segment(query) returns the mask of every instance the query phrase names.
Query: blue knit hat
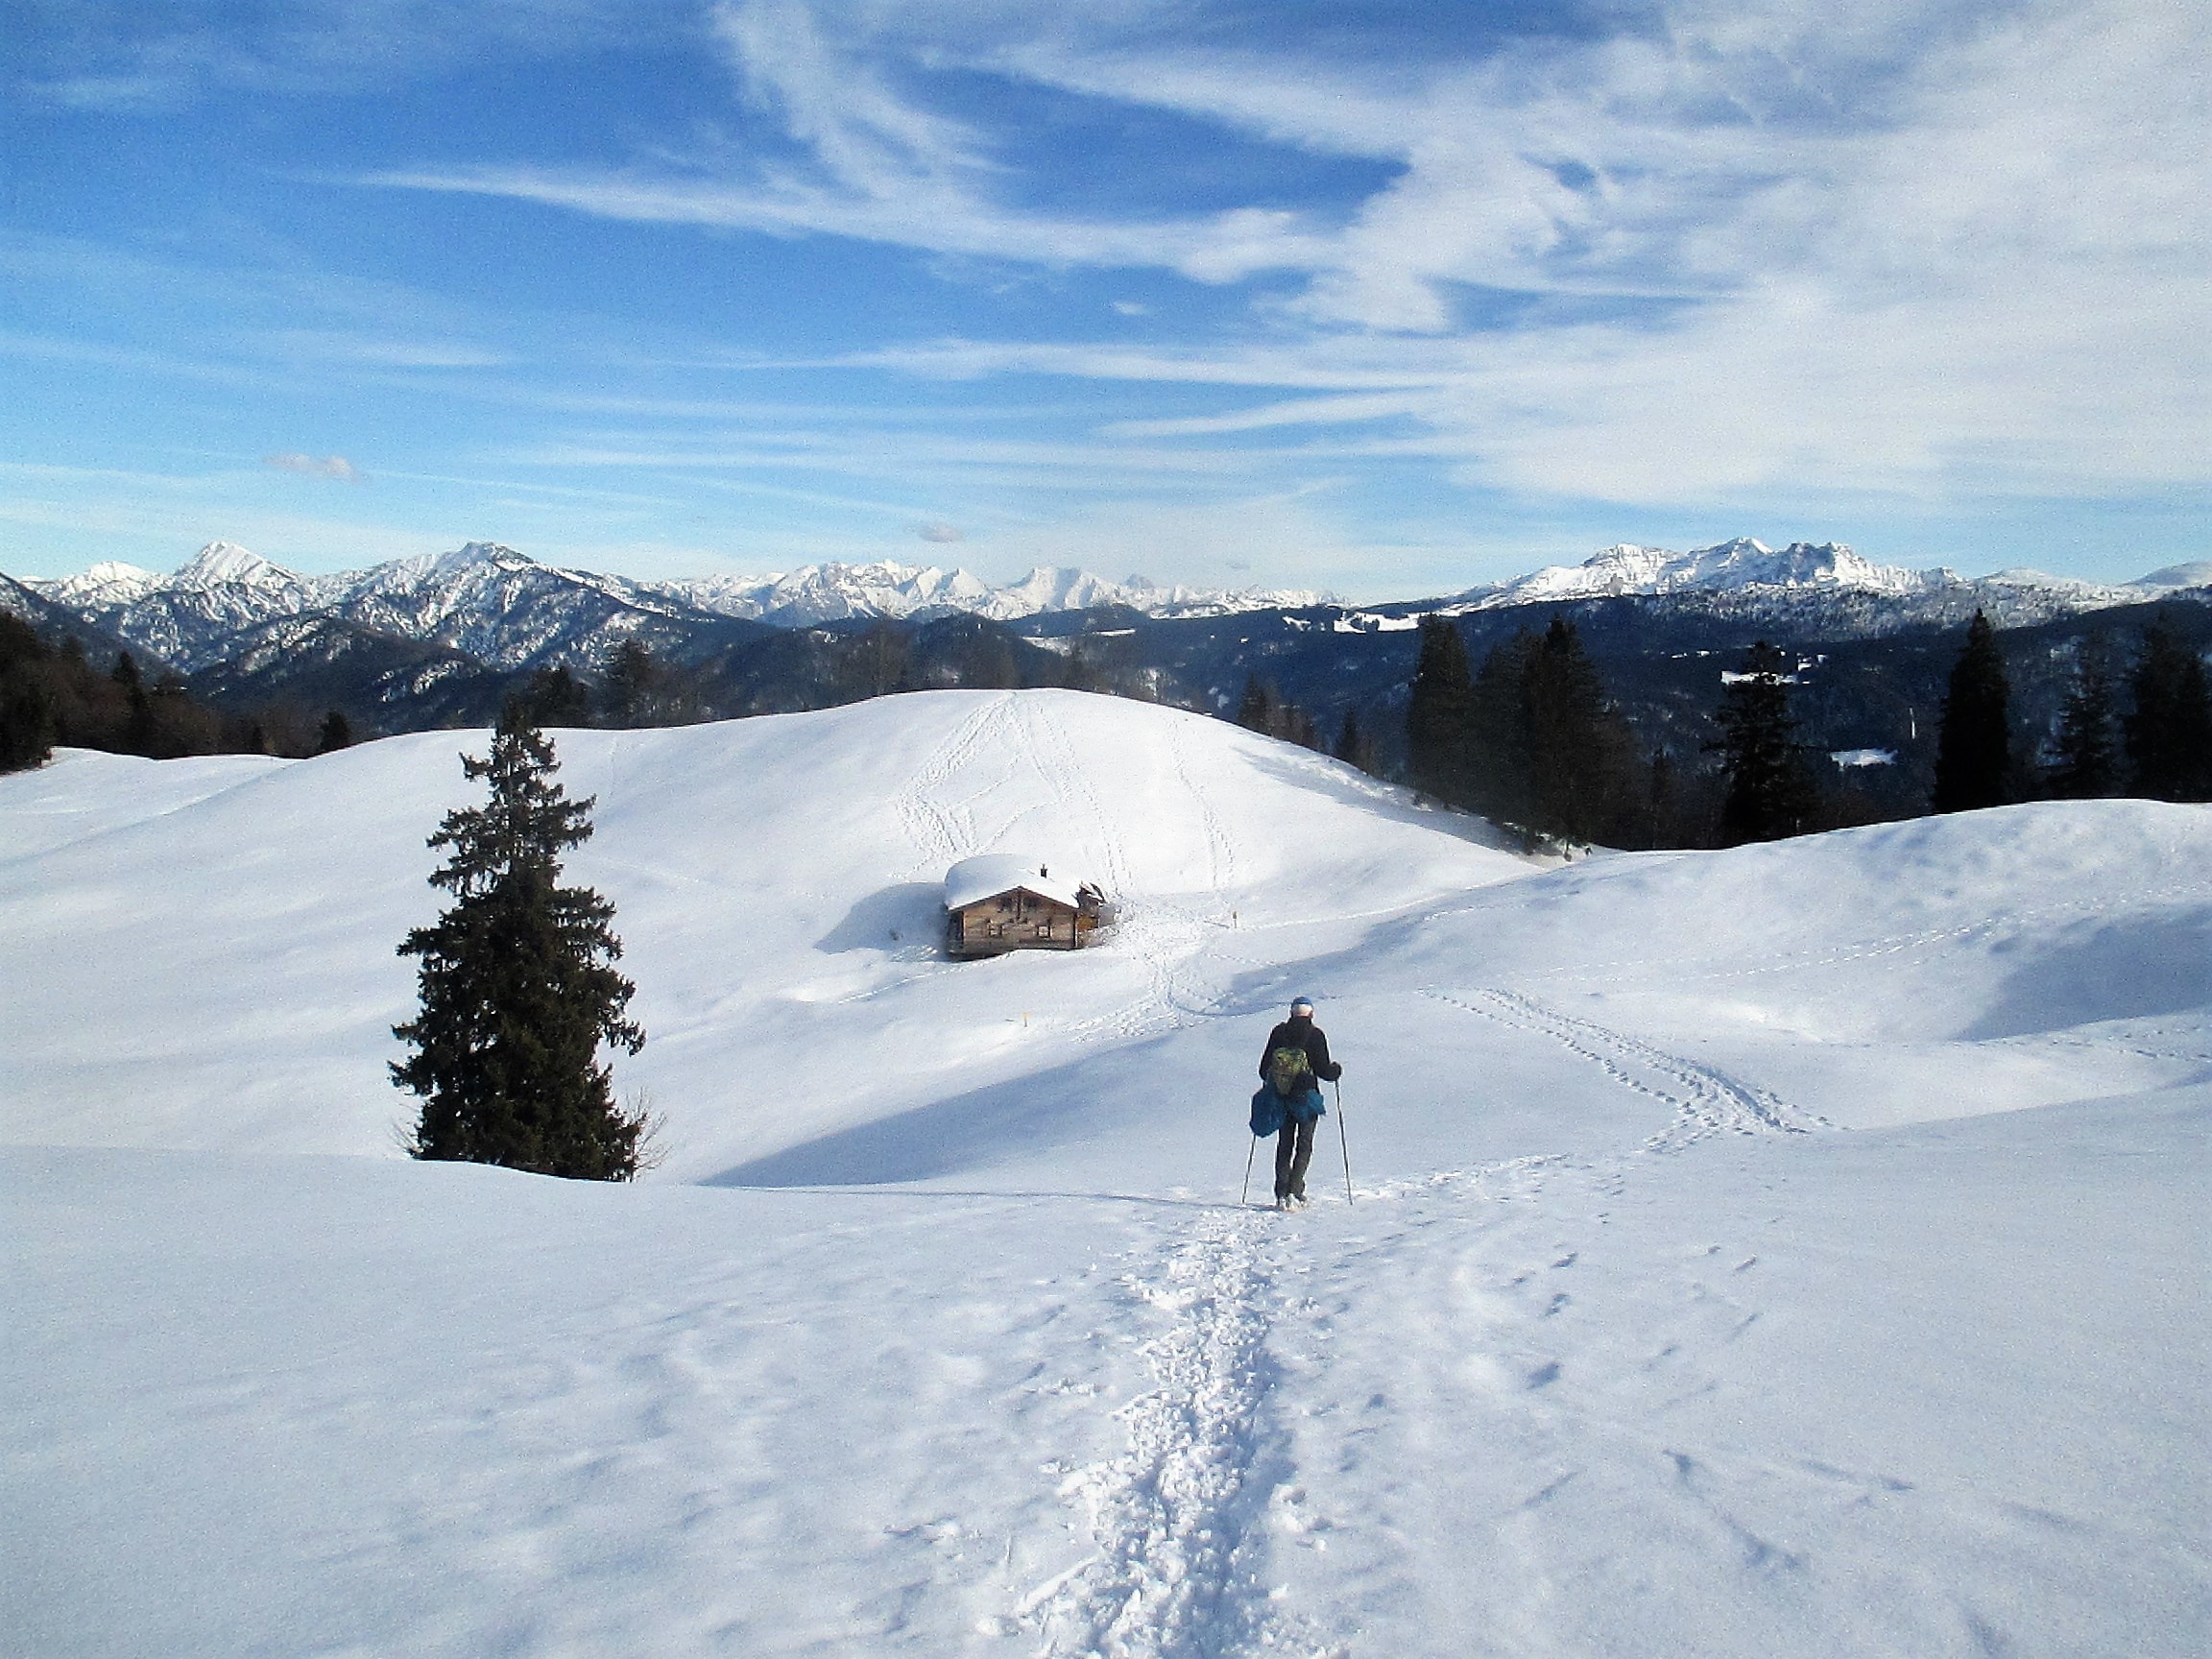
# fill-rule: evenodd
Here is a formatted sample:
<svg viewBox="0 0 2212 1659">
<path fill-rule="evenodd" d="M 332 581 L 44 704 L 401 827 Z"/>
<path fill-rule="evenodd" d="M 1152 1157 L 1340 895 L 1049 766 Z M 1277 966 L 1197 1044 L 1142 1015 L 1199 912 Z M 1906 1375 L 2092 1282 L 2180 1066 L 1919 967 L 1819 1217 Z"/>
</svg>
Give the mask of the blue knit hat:
<svg viewBox="0 0 2212 1659">
<path fill-rule="evenodd" d="M 1313 1013 L 1314 1007 L 1312 1000 L 1309 998 L 1301 996 L 1294 998 L 1290 1005 L 1290 1014 L 1294 1019 L 1302 1012 L 1309 1016 Z"/>
</svg>

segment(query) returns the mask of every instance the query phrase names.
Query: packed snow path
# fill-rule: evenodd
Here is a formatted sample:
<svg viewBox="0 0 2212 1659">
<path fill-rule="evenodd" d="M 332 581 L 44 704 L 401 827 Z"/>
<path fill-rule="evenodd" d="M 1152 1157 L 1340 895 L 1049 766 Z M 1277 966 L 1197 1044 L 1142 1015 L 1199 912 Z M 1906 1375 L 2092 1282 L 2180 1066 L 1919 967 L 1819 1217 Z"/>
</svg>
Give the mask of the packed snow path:
<svg viewBox="0 0 2212 1659">
<path fill-rule="evenodd" d="M 599 832 L 574 869 L 614 897 L 652 1046 L 618 1076 L 669 1114 L 675 1157 L 650 1183 L 604 1190 L 395 1159 L 385 1063 L 411 987 L 392 944 L 434 906 L 422 836 L 466 793 L 447 733 L 300 764 L 83 757 L 0 782 L 0 1205 L 14 1224 L 0 1296 L 0 1625 L 24 1653 L 1460 1655 L 2192 1655 L 2209 1645 L 2203 1131 L 2212 1094 L 2212 812 L 2127 802 L 2017 808 L 1717 854 L 1606 858 L 1546 870 L 1320 758 L 1190 715 L 1069 694 L 942 694 L 690 732 L 558 734 L 570 789 L 600 795 Z M 1110 879 L 1132 920 L 1107 949 L 954 966 L 935 957 L 935 884 L 952 856 L 1003 848 Z M 1263 1033 L 1294 992 L 1314 994 L 1348 1072 L 1300 1214 L 1238 1208 L 1245 1102 Z M 1359 1193 L 1343 1203 L 1336 1135 L 1344 1118 Z"/>
</svg>

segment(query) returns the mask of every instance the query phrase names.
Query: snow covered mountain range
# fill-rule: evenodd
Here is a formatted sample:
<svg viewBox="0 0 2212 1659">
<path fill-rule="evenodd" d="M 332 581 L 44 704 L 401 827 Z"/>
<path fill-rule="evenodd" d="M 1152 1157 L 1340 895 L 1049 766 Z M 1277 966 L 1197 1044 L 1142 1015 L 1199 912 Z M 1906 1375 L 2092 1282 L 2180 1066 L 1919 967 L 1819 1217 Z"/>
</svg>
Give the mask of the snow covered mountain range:
<svg viewBox="0 0 2212 1659">
<path fill-rule="evenodd" d="M 1451 613 L 1620 596 L 1704 595 L 1780 615 L 1826 601 L 1887 602 L 1899 617 L 1917 621 L 1933 610 L 1946 616 L 1962 603 L 1986 609 L 2002 626 L 2152 599 L 2176 589 L 2212 585 L 2212 560 L 2172 566 L 2124 584 L 2099 584 L 2025 568 L 2009 568 L 1973 579 L 1946 567 L 1916 569 L 1873 564 L 1845 544 L 1794 542 L 1776 550 L 1753 539 L 1740 538 L 1685 553 L 1626 543 L 1606 548 L 1580 565 L 1550 566 L 1502 584 L 1473 589 L 1436 609 Z"/>
<path fill-rule="evenodd" d="M 392 561 L 361 571 L 300 575 L 229 542 L 217 541 L 167 577 L 121 563 L 99 563 L 79 576 L 21 582 L 23 588 L 188 672 L 232 658 L 246 634 L 277 620 L 314 615 L 461 650 L 495 667 L 519 668 L 559 661 L 594 665 L 654 623 L 743 619 L 792 628 L 854 618 L 917 618 L 969 612 L 1002 621 L 1051 612 L 1121 604 L 1160 617 L 1326 604 L 1329 595 L 1309 591 L 1224 591 L 1155 585 L 1139 576 L 1118 584 L 1075 569 L 1037 567 L 1016 583 L 992 586 L 965 570 L 890 564 L 810 565 L 783 574 L 650 582 L 542 565 L 503 544 L 473 541 L 449 554 Z"/>
<path fill-rule="evenodd" d="M 924 620 L 963 612 L 1004 622 L 1116 605 L 1157 619 L 1309 610 L 1334 602 L 1322 591 L 1164 588 L 1137 575 L 1116 583 L 1077 569 L 1038 567 L 1017 582 L 994 586 L 965 570 L 892 564 L 826 564 L 768 576 L 646 581 L 541 564 L 500 543 L 471 542 L 451 553 L 397 560 L 358 571 L 303 576 L 229 542 L 216 541 L 169 576 L 112 562 L 60 580 L 0 580 L 0 607 L 67 614 L 186 672 L 276 651 L 342 624 L 462 652 L 493 669 L 517 670 L 559 661 L 597 668 L 631 637 L 661 645 L 691 631 L 735 620 L 789 628 L 873 617 Z M 2019 568 L 1969 579 L 1947 568 L 1917 570 L 1873 564 L 1840 543 L 1793 543 L 1775 550 L 1747 538 L 1684 552 L 1629 544 L 1608 547 L 1581 565 L 1552 566 L 1440 600 L 1422 600 L 1348 612 L 1345 626 L 1431 610 L 1453 613 L 1633 596 L 1786 625 L 1879 634 L 1915 623 L 1949 625 L 1983 608 L 2002 626 L 2025 625 L 2212 585 L 2212 560 L 2168 567 L 2126 584 L 2098 584 Z"/>
</svg>

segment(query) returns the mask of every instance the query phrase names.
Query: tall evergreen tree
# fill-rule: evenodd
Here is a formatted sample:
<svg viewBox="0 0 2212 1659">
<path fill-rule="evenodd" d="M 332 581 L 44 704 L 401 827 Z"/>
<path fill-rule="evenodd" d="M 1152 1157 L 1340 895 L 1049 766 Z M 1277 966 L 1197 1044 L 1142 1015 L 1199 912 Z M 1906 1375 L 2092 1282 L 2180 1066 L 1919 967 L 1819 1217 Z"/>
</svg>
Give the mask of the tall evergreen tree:
<svg viewBox="0 0 2212 1659">
<path fill-rule="evenodd" d="M 1375 769 L 1375 756 L 1372 744 L 1361 730 L 1356 708 L 1346 708 L 1333 751 L 1334 757 L 1362 771 L 1373 773 Z"/>
<path fill-rule="evenodd" d="M 50 670 L 54 655 L 29 625 L 12 614 L 0 612 L 0 772 L 41 766 L 49 757 L 58 732 Z"/>
<path fill-rule="evenodd" d="M 1609 699 L 1596 666 L 1572 622 L 1556 616 L 1527 661 L 1524 702 L 1529 728 L 1526 748 L 1530 767 L 1531 828 L 1545 834 L 1579 842 L 1617 841 L 1632 810 L 1635 788 L 1633 738 Z"/>
<path fill-rule="evenodd" d="M 613 967 L 620 955 L 611 903 L 592 889 L 559 885 L 562 854 L 590 837 L 590 798 L 571 803 L 553 776 L 559 766 L 551 744 L 517 707 L 511 707 L 496 732 L 489 758 L 462 757 L 467 777 L 491 781 L 487 805 L 449 812 L 427 845 L 451 851 L 430 881 L 454 897 L 435 925 L 411 930 L 397 950 L 419 958 L 420 1013 L 394 1032 L 416 1052 L 391 1069 L 395 1081 L 424 1099 L 410 1150 L 422 1159 L 490 1163 L 565 1177 L 623 1180 L 639 1168 L 644 1115 L 618 1108 L 612 1099 L 609 1070 L 596 1057 L 602 1042 L 637 1053 L 646 1038 L 624 1014 L 634 988 Z"/>
<path fill-rule="evenodd" d="M 511 696 L 508 703 L 530 727 L 580 727 L 589 724 L 591 704 L 586 687 L 565 663 L 537 669 L 522 688 Z"/>
<path fill-rule="evenodd" d="M 1582 842 L 1619 841 L 1640 810 L 1633 738 L 1611 701 L 1574 623 L 1556 617 L 1542 637 L 1524 630 L 1489 651 L 1474 682 L 1467 770 L 1470 805 L 1494 819 L 1537 835 Z"/>
<path fill-rule="evenodd" d="M 2181 802 L 2212 801 L 2212 698 L 2202 659 L 2161 615 L 2145 633 L 2141 651 L 2129 677 L 2134 708 L 2124 725 L 2133 793 L 2154 799 Z"/>
<path fill-rule="evenodd" d="M 633 637 L 622 642 L 608 667 L 601 685 L 600 700 L 604 724 L 618 729 L 630 729 L 651 724 L 660 670 L 646 646 Z"/>
<path fill-rule="evenodd" d="M 2009 685 L 1993 629 L 1983 611 L 1977 610 L 1969 626 L 1966 641 L 1953 669 L 1942 712 L 1932 805 L 1938 814 L 2000 805 L 2011 798 L 2011 757 L 2008 724 Z"/>
<path fill-rule="evenodd" d="M 2062 799 L 2087 799 L 2111 796 L 2120 790 L 2121 757 L 2118 736 L 2116 677 L 2109 638 L 2098 633 L 2085 637 L 2079 647 L 2073 683 L 2063 706 L 2052 748 L 2052 760 L 2045 773 L 2045 787 L 2052 796 Z"/>
<path fill-rule="evenodd" d="M 1246 684 L 1239 701 L 1236 721 L 1241 728 L 1263 733 L 1273 733 L 1278 711 L 1274 695 L 1256 674 L 1248 674 Z"/>
<path fill-rule="evenodd" d="M 1430 613 L 1420 619 L 1420 653 L 1410 685 L 1407 720 L 1408 768 L 1413 785 L 1431 795 L 1453 804 L 1466 805 L 1467 786 L 1466 762 L 1473 710 L 1473 682 L 1465 642 L 1455 620 Z"/>
<path fill-rule="evenodd" d="M 349 721 L 342 711 L 332 708 L 327 712 L 320 728 L 315 753 L 319 755 L 332 753 L 351 745 L 354 739 Z"/>
<path fill-rule="evenodd" d="M 1473 680 L 1462 765 L 1466 804 L 1498 823 L 1531 829 L 1538 814 L 1535 792 L 1534 726 L 1529 699 L 1537 677 L 1542 642 L 1539 637 L 1523 628 L 1489 650 Z"/>
<path fill-rule="evenodd" d="M 1743 671 L 1728 684 L 1716 718 L 1723 735 L 1709 747 L 1719 751 L 1726 784 L 1719 829 L 1724 845 L 1771 840 L 1803 832 L 1809 827 L 1817 803 L 1815 787 L 1793 735 L 1796 724 L 1790 710 L 1788 664 L 1781 651 L 1761 639 L 1748 652 Z"/>
</svg>

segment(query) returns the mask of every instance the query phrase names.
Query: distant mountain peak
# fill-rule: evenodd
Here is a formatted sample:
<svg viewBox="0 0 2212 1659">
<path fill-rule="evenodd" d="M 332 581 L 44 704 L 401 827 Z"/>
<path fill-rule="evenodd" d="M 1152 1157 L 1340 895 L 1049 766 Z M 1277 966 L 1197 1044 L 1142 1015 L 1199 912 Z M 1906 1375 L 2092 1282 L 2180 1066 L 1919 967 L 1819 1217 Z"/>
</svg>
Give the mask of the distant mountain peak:
<svg viewBox="0 0 2212 1659">
<path fill-rule="evenodd" d="M 297 587 L 299 576 L 239 545 L 223 540 L 207 543 L 169 579 L 169 587 L 189 590 L 235 584 L 255 587 Z"/>
<path fill-rule="evenodd" d="M 1502 606 L 1595 597 L 1665 594 L 1688 590 L 1732 590 L 1747 589 L 1820 589 L 1897 595 L 1917 591 L 1932 580 L 1926 573 L 1871 564 L 1845 544 L 1792 542 L 1778 551 L 1752 538 L 1743 537 L 1684 552 L 1625 542 L 1605 548 L 1578 565 L 1552 565 L 1495 587 L 1470 591 L 1462 608 L 1492 609 Z"/>
</svg>

